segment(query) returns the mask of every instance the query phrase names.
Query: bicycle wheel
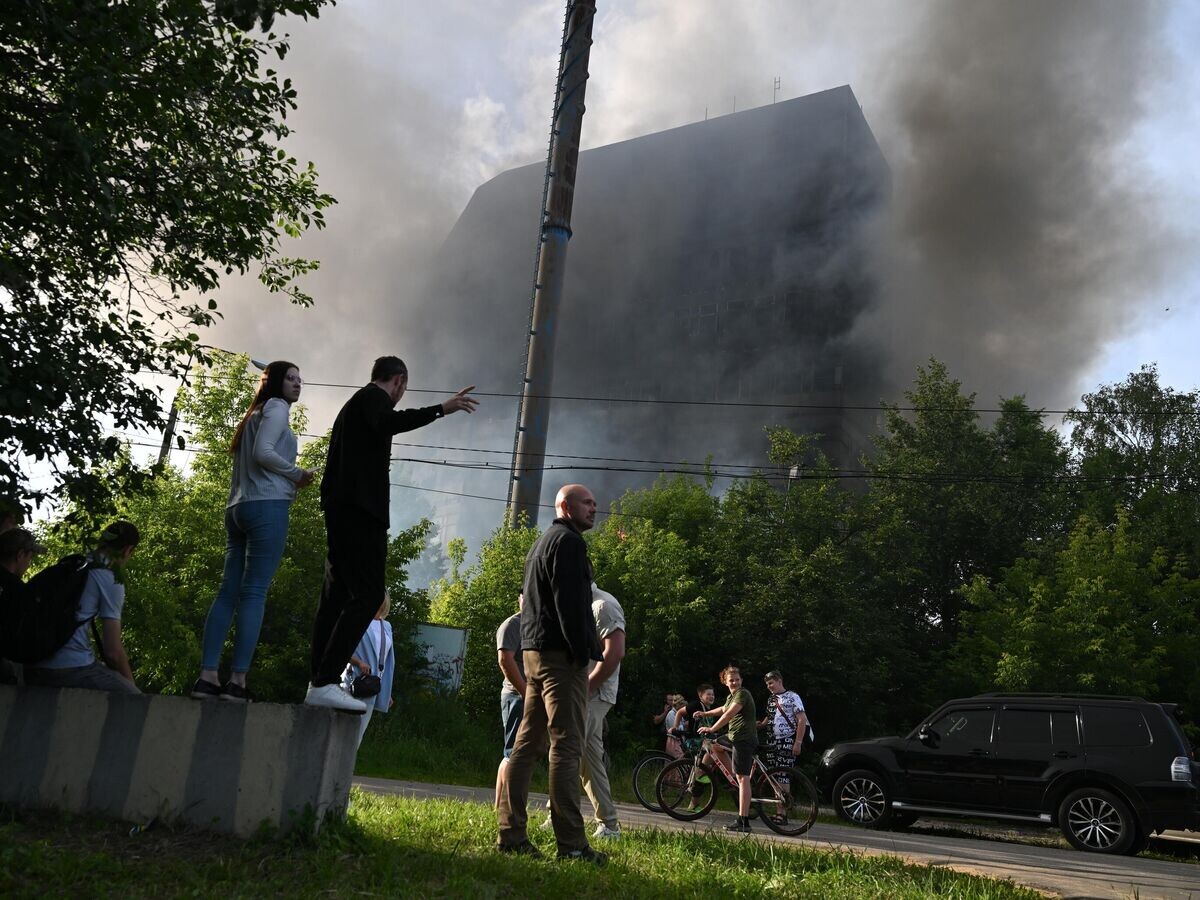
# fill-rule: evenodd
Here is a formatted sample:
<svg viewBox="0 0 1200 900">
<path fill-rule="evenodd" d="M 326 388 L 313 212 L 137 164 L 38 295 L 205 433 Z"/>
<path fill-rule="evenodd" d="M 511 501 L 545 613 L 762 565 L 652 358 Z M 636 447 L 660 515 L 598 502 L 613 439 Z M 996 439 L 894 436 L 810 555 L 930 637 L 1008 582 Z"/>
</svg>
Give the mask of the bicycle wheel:
<svg viewBox="0 0 1200 900">
<path fill-rule="evenodd" d="M 796 836 L 807 832 L 815 822 L 818 812 L 818 797 L 815 785 L 801 770 L 791 767 L 782 766 L 769 769 L 760 783 L 763 791 L 762 796 L 755 792 L 754 801 L 760 808 L 762 821 L 772 830 L 782 835 Z"/>
<path fill-rule="evenodd" d="M 661 809 L 672 817 L 682 821 L 693 821 L 709 813 L 716 803 L 717 793 L 714 779 L 720 777 L 702 765 L 696 765 L 693 759 L 684 758 L 671 762 L 663 768 L 655 784 L 655 794 Z"/>
<path fill-rule="evenodd" d="M 673 760 L 666 753 L 656 752 L 650 752 L 641 757 L 634 766 L 632 774 L 633 789 L 636 797 L 645 808 L 652 811 L 661 811 L 655 793 L 655 785 L 659 775 L 664 767 Z"/>
</svg>

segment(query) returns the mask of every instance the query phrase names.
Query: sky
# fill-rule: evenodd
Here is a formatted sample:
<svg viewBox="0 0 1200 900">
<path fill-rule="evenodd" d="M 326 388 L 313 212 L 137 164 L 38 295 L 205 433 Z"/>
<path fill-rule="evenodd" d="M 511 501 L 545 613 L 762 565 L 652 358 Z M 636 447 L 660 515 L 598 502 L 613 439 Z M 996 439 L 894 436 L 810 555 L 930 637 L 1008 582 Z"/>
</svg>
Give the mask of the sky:
<svg viewBox="0 0 1200 900">
<path fill-rule="evenodd" d="M 1050 25 L 1021 26 L 1020 18 L 1037 18 L 1038 4 L 905 3 L 902 15 L 894 3 L 741 2 L 602 2 L 595 28 L 582 143 L 588 148 L 772 101 L 776 75 L 782 100 L 845 83 L 854 90 L 904 193 L 905 155 L 930 148 L 915 141 L 900 111 L 907 88 L 922 78 L 940 84 L 960 64 L 959 82 L 970 84 L 972 64 L 980 79 L 1012 76 L 1006 42 L 1032 41 L 1044 30 L 1056 42 L 1044 52 L 1055 64 L 1034 74 L 1101 84 L 1105 93 L 1047 104 L 1055 115 L 1080 115 L 1120 109 L 1081 153 L 1109 152 L 1126 201 L 1135 199 L 1145 220 L 1136 230 L 1153 230 L 1170 257 L 1126 261 L 1132 283 L 1116 297 L 1070 310 L 1073 322 L 1088 324 L 1054 350 L 1072 355 L 1072 374 L 1048 405 L 1155 360 L 1168 382 L 1184 390 L 1200 383 L 1200 364 L 1188 345 L 1200 317 L 1200 265 L 1194 252 L 1200 227 L 1200 189 L 1191 155 L 1200 138 L 1200 112 L 1192 100 L 1200 87 L 1200 67 L 1186 52 L 1200 34 L 1200 4 L 1070 3 L 1078 12 Z M 563 10 L 560 2 L 452 3 L 401 7 L 389 2 L 344 2 L 310 23 L 289 22 L 294 44 L 285 69 L 300 91 L 292 150 L 318 165 L 324 187 L 340 199 L 326 232 L 303 238 L 298 250 L 321 259 L 323 268 L 308 284 L 319 303 L 314 311 L 293 310 L 251 285 L 234 284 L 222 299 L 228 317 L 210 336 L 256 354 L 319 361 L 318 381 L 361 381 L 362 359 L 375 355 L 371 340 L 382 332 L 403 346 L 403 315 L 418 289 L 408 277 L 435 250 L 477 186 L 507 167 L 543 160 Z M 969 6 L 1002 10 L 986 28 L 999 32 L 992 48 L 955 46 L 939 57 L 913 33 L 954 19 Z M 1040 103 L 1038 94 L 1014 83 L 1011 105 L 979 92 L 999 131 L 1039 125 L 1025 110 Z M 1105 28 L 1108 19 L 1113 32 L 1138 30 L 1142 37 L 1123 46 Z M 1080 219 L 1099 214 L 1122 218 L 1117 202 L 1105 211 L 1079 206 Z M 1118 254 L 1134 235 L 1118 228 L 1109 252 Z M 414 384 L 420 380 L 422 350 L 396 347 L 413 358 Z M 926 71 L 912 75 L 916 55 L 930 56 Z M 316 328 L 327 347 L 304 346 Z M 1079 188 L 1101 193 L 1109 185 L 1088 182 Z M 1057 62 L 1078 57 L 1080 72 Z M 956 53 L 969 53 L 985 62 L 957 60 Z M 537 223 L 529 223 L 531 253 Z M 469 363 L 458 380 L 469 383 Z M 1096 46 L 1111 36 L 1117 46 Z M 1120 96 L 1127 80 L 1137 87 Z"/>
<path fill-rule="evenodd" d="M 1025 393 L 1032 405 L 1055 408 L 1153 361 L 1165 383 L 1184 391 L 1200 386 L 1200 359 L 1191 346 L 1200 324 L 1200 187 L 1194 157 L 1200 142 L 1200 67 L 1191 51 L 1200 36 L 1200 3 L 998 0 L 859 0 L 690 0 L 685 4 L 643 0 L 599 0 L 582 143 L 593 147 L 845 84 L 853 89 L 893 171 L 895 197 L 890 278 L 918 354 L 937 353 L 989 406 L 998 394 Z M 455 358 L 453 333 L 431 342 L 405 342 L 405 316 L 417 307 L 437 309 L 436 285 L 423 284 L 419 275 L 478 186 L 506 168 L 544 161 L 564 4 L 542 0 L 401 5 L 389 0 L 346 0 L 310 22 L 280 20 L 275 27 L 291 33 L 292 49 L 282 67 L 300 94 L 289 150 L 318 166 L 322 187 L 339 198 L 324 232 L 308 234 L 285 252 L 316 257 L 323 266 L 304 285 L 317 301 L 313 310 L 294 308 L 249 280 L 231 281 L 217 294 L 225 318 L 204 337 L 212 344 L 258 357 L 294 359 L 308 382 L 363 383 L 373 357 L 394 352 L 407 359 L 414 388 L 455 389 L 473 383 L 471 360 Z M 313 386 L 304 393 L 316 429 L 329 425 L 346 392 Z M 531 260 L 538 222 L 513 222 L 528 231 Z M 496 348 L 512 354 L 515 376 L 522 348 Z M 512 391 L 516 384 L 488 384 L 482 390 Z"/>
</svg>

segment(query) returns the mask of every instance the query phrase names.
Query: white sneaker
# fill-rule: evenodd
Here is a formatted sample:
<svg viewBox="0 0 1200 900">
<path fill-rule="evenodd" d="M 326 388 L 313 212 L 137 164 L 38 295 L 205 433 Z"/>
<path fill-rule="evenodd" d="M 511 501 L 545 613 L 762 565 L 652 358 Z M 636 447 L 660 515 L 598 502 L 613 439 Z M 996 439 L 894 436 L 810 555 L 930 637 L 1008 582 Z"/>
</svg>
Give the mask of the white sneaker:
<svg viewBox="0 0 1200 900">
<path fill-rule="evenodd" d="M 340 685 L 335 683 L 317 687 L 310 684 L 304 701 L 306 705 L 326 707 L 348 712 L 363 714 L 366 710 L 366 705 L 362 702 L 348 694 Z"/>
<path fill-rule="evenodd" d="M 543 830 L 553 830 L 553 820 L 551 815 L 547 814 L 545 818 L 537 827 Z"/>
<path fill-rule="evenodd" d="M 604 823 L 600 823 L 593 833 L 593 837 L 601 839 L 611 839 L 621 837 L 621 831 L 619 827 L 611 828 Z"/>
</svg>

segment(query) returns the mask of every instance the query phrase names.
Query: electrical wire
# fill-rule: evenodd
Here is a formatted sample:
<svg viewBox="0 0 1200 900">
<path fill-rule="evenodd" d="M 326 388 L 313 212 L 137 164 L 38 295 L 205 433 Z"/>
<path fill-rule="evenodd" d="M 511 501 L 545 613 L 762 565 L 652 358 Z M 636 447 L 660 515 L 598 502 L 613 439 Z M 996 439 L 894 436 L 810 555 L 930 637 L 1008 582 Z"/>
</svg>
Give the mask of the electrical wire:
<svg viewBox="0 0 1200 900">
<path fill-rule="evenodd" d="M 580 395 L 530 395 L 529 399 L 618 404 L 641 404 L 707 408 L 714 407 L 777 409 L 841 412 L 964 412 L 960 406 L 938 406 L 792 403 L 749 401 L 733 401 L 603 397 Z M 1124 414 L 1124 410 L 1051 409 L 1029 407 L 1028 411 L 1043 416 L 1052 415 L 1107 416 Z M 364 385 L 313 381 L 305 381 L 304 386 L 354 390 L 360 389 Z M 522 395 L 516 392 L 472 391 L 472 396 L 519 400 Z M 406 393 L 453 395 L 457 390 L 408 387 Z M 1007 411 L 1001 408 L 971 407 L 967 412 L 974 414 L 1000 414 Z M 1162 415 L 1200 415 L 1200 407 L 1184 410 L 1161 410 Z M 199 379 L 239 378 L 215 373 L 195 373 L 189 377 Z"/>
</svg>

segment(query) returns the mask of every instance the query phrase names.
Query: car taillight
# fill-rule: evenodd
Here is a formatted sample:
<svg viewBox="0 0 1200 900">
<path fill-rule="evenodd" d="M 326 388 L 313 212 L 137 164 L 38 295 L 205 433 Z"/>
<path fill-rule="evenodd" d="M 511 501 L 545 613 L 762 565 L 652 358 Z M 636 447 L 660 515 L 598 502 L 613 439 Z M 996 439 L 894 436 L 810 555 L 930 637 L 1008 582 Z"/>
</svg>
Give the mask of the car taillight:
<svg viewBox="0 0 1200 900">
<path fill-rule="evenodd" d="M 1171 775 L 1172 781 L 1183 782 L 1192 782 L 1192 767 L 1191 760 L 1185 756 L 1179 756 L 1173 759 L 1171 767 Z"/>
</svg>

